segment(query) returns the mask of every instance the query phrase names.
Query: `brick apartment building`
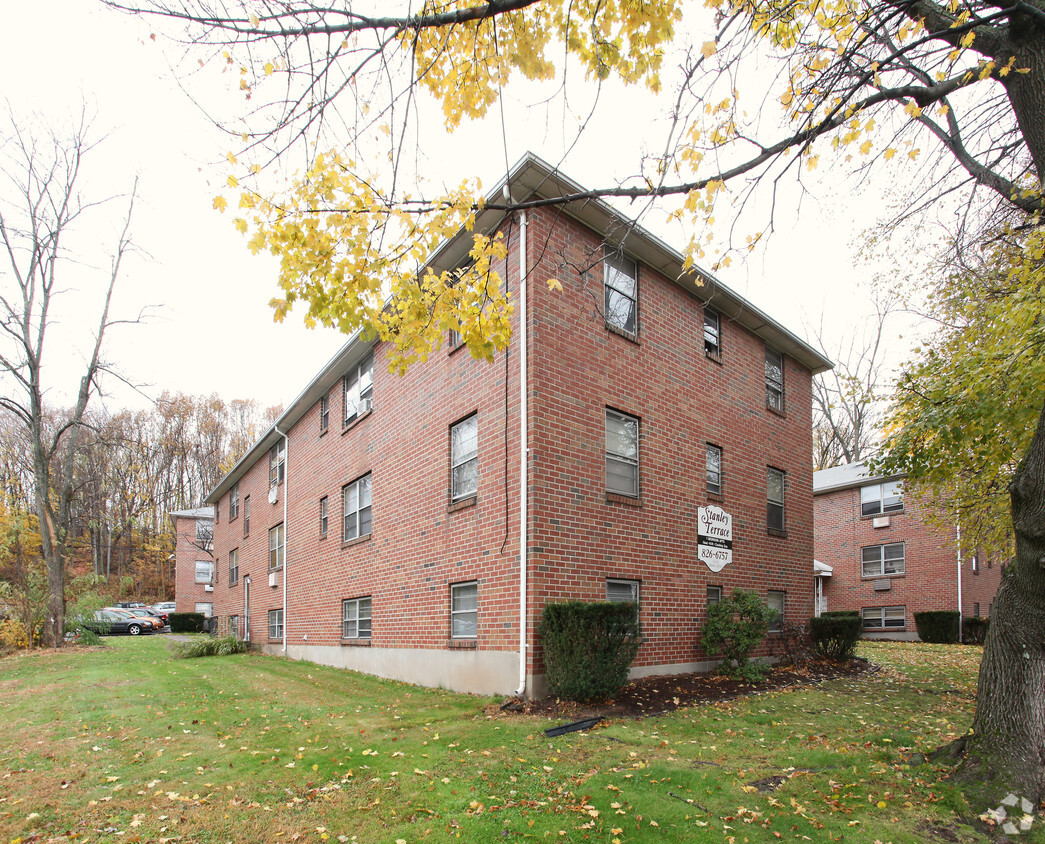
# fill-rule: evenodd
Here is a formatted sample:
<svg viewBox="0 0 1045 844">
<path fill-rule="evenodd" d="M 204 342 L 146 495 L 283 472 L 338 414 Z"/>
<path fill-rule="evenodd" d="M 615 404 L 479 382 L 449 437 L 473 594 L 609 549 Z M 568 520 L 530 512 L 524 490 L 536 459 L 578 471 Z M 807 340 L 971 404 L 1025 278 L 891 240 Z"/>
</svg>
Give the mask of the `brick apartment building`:
<svg viewBox="0 0 1045 844">
<path fill-rule="evenodd" d="M 1001 578 L 1002 564 L 962 546 L 956 523 L 945 529 L 926 520 L 931 508 L 941 505 L 916 499 L 904 491 L 901 476 L 871 476 L 862 462 L 814 472 L 815 554 L 819 570 L 829 566 L 832 571 L 818 573 L 817 596 L 822 598 L 816 610 L 856 610 L 862 612 L 865 635 L 880 638 L 917 639 L 913 613 L 930 610 L 959 610 L 963 617 L 987 617 Z"/>
<path fill-rule="evenodd" d="M 504 233 L 509 255 L 498 269 L 516 305 L 511 348 L 492 362 L 478 361 L 453 343 L 401 376 L 388 373 L 385 346 L 354 335 L 213 491 L 206 502 L 215 506 L 213 612 L 220 622 L 268 651 L 426 685 L 490 694 L 540 694 L 544 687 L 537 623 L 547 600 L 637 600 L 643 639 L 632 675 L 707 670 L 713 663 L 699 646 L 707 605 L 738 586 L 756 590 L 786 617 L 808 618 L 814 609 L 811 444 L 811 376 L 831 366 L 820 354 L 710 276 L 686 271 L 682 256 L 601 202 L 588 200 L 564 208 L 536 207 L 511 217 L 488 210 L 478 214 L 476 231 Z M 567 196 L 582 188 L 529 155 L 512 170 L 506 185 L 515 199 Z M 437 270 L 465 263 L 470 239 L 459 235 L 430 259 Z M 701 537 L 701 518 L 719 528 Z M 562 291 L 549 290 L 547 278 L 561 279 Z"/>
<path fill-rule="evenodd" d="M 213 616 L 215 586 L 214 569 L 216 561 L 213 548 L 214 508 L 209 506 L 176 511 L 169 513 L 175 528 L 175 597 L 176 611 L 180 613 L 200 612 L 209 618 Z"/>
</svg>

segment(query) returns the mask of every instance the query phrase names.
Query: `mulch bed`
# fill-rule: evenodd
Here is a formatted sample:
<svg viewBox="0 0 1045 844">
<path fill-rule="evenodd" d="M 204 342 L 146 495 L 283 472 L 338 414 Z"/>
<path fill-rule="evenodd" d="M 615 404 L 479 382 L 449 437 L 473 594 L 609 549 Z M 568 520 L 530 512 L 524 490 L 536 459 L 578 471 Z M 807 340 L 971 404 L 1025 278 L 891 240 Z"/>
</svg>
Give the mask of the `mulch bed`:
<svg viewBox="0 0 1045 844">
<path fill-rule="evenodd" d="M 601 704 L 581 704 L 549 698 L 524 702 L 517 701 L 505 708 L 548 717 L 579 719 L 599 716 L 616 718 L 627 717 L 643 717 L 673 711 L 679 708 L 733 699 L 751 694 L 776 690 L 834 679 L 855 677 L 878 669 L 863 659 L 854 659 L 845 662 L 815 661 L 797 669 L 791 666 L 774 668 L 763 682 L 749 683 L 714 674 L 697 673 L 674 675 L 660 675 L 643 678 L 628 684 L 615 699 Z"/>
</svg>

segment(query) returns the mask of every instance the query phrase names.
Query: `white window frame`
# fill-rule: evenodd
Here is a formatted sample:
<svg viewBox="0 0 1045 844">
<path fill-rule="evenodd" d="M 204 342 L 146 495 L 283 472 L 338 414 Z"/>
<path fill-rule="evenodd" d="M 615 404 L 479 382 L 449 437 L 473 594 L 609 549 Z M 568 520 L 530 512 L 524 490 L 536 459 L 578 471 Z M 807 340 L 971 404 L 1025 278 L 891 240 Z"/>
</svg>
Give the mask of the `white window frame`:
<svg viewBox="0 0 1045 844">
<path fill-rule="evenodd" d="M 767 345 L 765 351 L 765 373 L 766 395 L 766 406 L 779 413 L 784 413 L 785 401 L 784 355 Z"/>
<path fill-rule="evenodd" d="M 285 528 L 284 523 L 280 523 L 269 530 L 269 570 L 274 571 L 283 568 L 285 560 Z"/>
<path fill-rule="evenodd" d="M 320 402 L 319 420 L 320 432 L 327 432 L 329 425 L 329 391 L 321 397 Z"/>
<path fill-rule="evenodd" d="M 706 586 L 706 603 L 709 608 L 721 602 L 723 598 L 723 588 L 720 586 L 710 584 Z"/>
<path fill-rule="evenodd" d="M 213 602 L 196 602 L 194 605 L 194 612 L 203 614 L 205 618 L 209 619 L 213 617 Z"/>
<path fill-rule="evenodd" d="M 638 264 L 622 255 L 618 251 L 607 248 L 604 254 L 604 294 L 605 320 L 607 325 L 627 335 L 634 336 L 638 334 Z M 628 303 L 627 313 L 622 312 L 621 303 Z"/>
<path fill-rule="evenodd" d="M 268 639 L 283 639 L 284 627 L 283 608 L 268 610 Z"/>
<path fill-rule="evenodd" d="M 200 584 L 213 584 L 214 576 L 214 562 L 211 560 L 195 560 L 195 583 Z M 204 568 L 201 574 L 201 566 Z"/>
<path fill-rule="evenodd" d="M 240 502 L 239 485 L 237 481 L 231 488 L 229 502 L 229 521 L 231 521 L 239 516 Z"/>
<path fill-rule="evenodd" d="M 906 628 L 906 606 L 887 606 L 885 607 L 863 607 L 861 613 L 863 630 L 897 630 Z"/>
<path fill-rule="evenodd" d="M 342 541 L 346 542 L 359 538 L 370 535 L 372 531 L 372 489 L 371 474 L 369 473 L 342 487 L 343 516 L 342 525 Z"/>
<path fill-rule="evenodd" d="M 606 472 L 606 492 L 633 498 L 639 498 L 640 486 L 639 468 L 640 462 L 640 418 L 606 407 L 605 448 Z M 625 425 L 633 422 L 634 436 L 633 456 L 626 451 L 620 449 L 620 438 L 624 428 L 617 435 L 617 442 L 611 442 L 612 438 L 610 426 L 612 421 Z M 621 485 L 615 488 L 611 483 L 611 463 L 618 467 L 627 467 L 633 481 L 628 489 Z"/>
<path fill-rule="evenodd" d="M 238 548 L 231 550 L 229 556 L 229 585 L 237 584 L 239 579 L 238 568 Z"/>
<path fill-rule="evenodd" d="M 767 595 L 767 606 L 777 614 L 770 622 L 768 633 L 782 632 L 785 619 L 786 605 L 786 591 L 782 590 L 768 590 Z"/>
<path fill-rule="evenodd" d="M 202 547 L 208 550 L 213 546 L 214 532 L 214 521 L 211 519 L 197 519 L 195 522 L 195 535 L 197 544 Z"/>
<path fill-rule="evenodd" d="M 774 467 L 767 467 L 767 529 L 782 532 L 786 532 L 786 472 Z M 779 477 L 779 497 L 774 497 L 773 481 L 775 477 Z M 779 511 L 779 526 L 773 523 L 773 515 Z"/>
<path fill-rule="evenodd" d="M 286 443 L 284 439 L 280 439 L 270 450 L 269 457 L 269 485 L 270 489 L 276 487 L 284 482 L 285 474 L 285 465 Z"/>
<path fill-rule="evenodd" d="M 373 391 L 374 355 L 370 350 L 343 379 L 343 425 L 347 426 L 366 411 L 372 405 Z"/>
<path fill-rule="evenodd" d="M 904 509 L 902 484 L 902 480 L 895 480 L 861 486 L 860 490 L 861 504 L 861 516 L 875 516 L 900 512 Z M 886 504 L 890 499 L 894 499 L 894 503 Z"/>
<path fill-rule="evenodd" d="M 478 630 L 478 582 L 474 580 L 450 585 L 450 622 L 452 639 L 476 639 Z"/>
<path fill-rule="evenodd" d="M 872 579 L 903 575 L 905 574 L 905 559 L 906 551 L 904 541 L 877 545 L 865 546 L 861 548 L 861 574 L 863 579 Z M 900 556 L 896 558 L 895 554 L 887 560 L 887 549 L 895 549 L 900 548 Z M 891 562 L 894 570 L 888 572 L 886 562 Z M 868 568 L 869 564 L 874 567 L 869 574 Z M 870 552 L 874 552 L 873 556 Z"/>
<path fill-rule="evenodd" d="M 323 496 L 319 502 L 319 516 L 320 538 L 326 537 L 328 533 L 329 517 L 328 509 L 329 505 L 329 496 Z"/>
<path fill-rule="evenodd" d="M 370 596 L 342 600 L 342 624 L 341 639 L 370 639 L 372 635 L 372 601 Z"/>
<path fill-rule="evenodd" d="M 250 514 L 250 495 L 245 495 L 243 502 L 243 536 L 249 536 Z"/>
<path fill-rule="evenodd" d="M 451 455 L 451 501 L 456 502 L 477 496 L 478 488 L 478 414 L 472 414 L 451 426 L 450 431 Z M 474 472 L 469 479 L 468 470 L 474 466 Z"/>
<path fill-rule="evenodd" d="M 705 467 L 706 493 L 721 496 L 723 492 L 723 473 L 722 469 L 723 455 L 723 449 L 719 446 L 706 442 Z M 712 465 L 717 462 L 717 469 Z"/>
<path fill-rule="evenodd" d="M 640 616 L 640 581 L 636 580 L 615 578 L 606 578 L 606 601 L 613 603 L 630 603 L 634 605 L 634 615 L 633 624 L 638 627 Z"/>
<path fill-rule="evenodd" d="M 704 343 L 706 356 L 716 359 L 720 359 L 722 354 L 721 337 L 721 315 L 712 308 L 704 307 Z"/>
</svg>

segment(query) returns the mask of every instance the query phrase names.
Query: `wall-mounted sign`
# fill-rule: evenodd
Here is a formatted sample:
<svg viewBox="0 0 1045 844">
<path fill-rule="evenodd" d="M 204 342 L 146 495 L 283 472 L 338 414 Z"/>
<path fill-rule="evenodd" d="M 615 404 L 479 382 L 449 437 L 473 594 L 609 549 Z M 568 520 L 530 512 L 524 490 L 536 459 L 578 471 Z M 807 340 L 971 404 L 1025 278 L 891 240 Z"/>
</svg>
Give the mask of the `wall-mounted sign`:
<svg viewBox="0 0 1045 844">
<path fill-rule="evenodd" d="M 698 559 L 707 565 L 710 570 L 717 573 L 732 562 L 732 516 L 716 506 L 698 508 L 698 544 L 697 551 Z"/>
</svg>

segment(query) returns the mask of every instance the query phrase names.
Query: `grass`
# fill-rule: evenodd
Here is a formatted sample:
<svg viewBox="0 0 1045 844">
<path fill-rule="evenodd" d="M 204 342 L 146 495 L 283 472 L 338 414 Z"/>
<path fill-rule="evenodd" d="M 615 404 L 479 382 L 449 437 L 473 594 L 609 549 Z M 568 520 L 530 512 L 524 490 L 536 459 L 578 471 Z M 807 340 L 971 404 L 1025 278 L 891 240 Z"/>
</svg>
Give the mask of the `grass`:
<svg viewBox="0 0 1045 844">
<path fill-rule="evenodd" d="M 500 714 L 495 701 L 405 685 L 330 668 L 251 654 L 175 661 L 162 637 L 107 639 L 107 647 L 29 654 L 0 661 L 0 841 L 249 842 L 300 841 L 389 842 L 529 840 L 614 842 L 708 840 L 742 842 L 793 840 L 869 842 L 980 841 L 987 836 L 959 820 L 969 812 L 943 768 L 907 763 L 912 753 L 929 751 L 968 730 L 980 651 L 976 648 L 867 643 L 860 652 L 885 668 L 873 676 L 766 694 L 643 720 L 617 720 L 589 733 L 545 739 L 546 718 Z"/>
</svg>

